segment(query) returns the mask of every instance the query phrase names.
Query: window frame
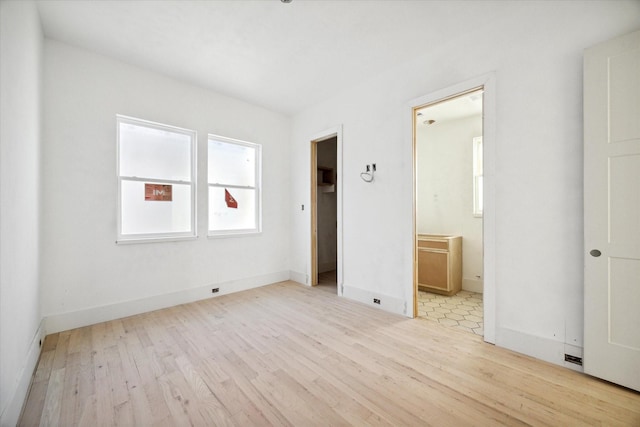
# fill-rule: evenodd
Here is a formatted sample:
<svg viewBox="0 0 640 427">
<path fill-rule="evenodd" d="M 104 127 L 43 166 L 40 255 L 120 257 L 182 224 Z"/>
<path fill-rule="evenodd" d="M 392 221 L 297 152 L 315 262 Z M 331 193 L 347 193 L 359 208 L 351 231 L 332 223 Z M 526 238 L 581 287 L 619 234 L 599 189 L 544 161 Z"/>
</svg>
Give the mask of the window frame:
<svg viewBox="0 0 640 427">
<path fill-rule="evenodd" d="M 473 137 L 472 145 L 473 157 L 473 216 L 479 218 L 483 218 L 483 206 L 484 202 L 483 185 L 483 136 Z M 479 197 L 481 193 L 483 197 Z"/>
<path fill-rule="evenodd" d="M 262 233 L 262 144 L 237 139 L 214 134 L 208 134 L 207 141 L 207 236 L 210 238 L 253 235 Z M 255 181 L 254 186 L 247 186 L 229 185 L 222 183 L 209 183 L 209 170 L 210 166 L 209 162 L 210 148 L 209 144 L 212 140 L 220 142 L 254 148 L 255 152 Z M 249 229 L 219 230 L 212 230 L 212 225 L 210 219 L 211 201 L 209 200 L 210 190 L 211 187 L 218 188 L 222 188 L 251 189 L 255 190 L 255 209 L 254 216 L 256 227 Z"/>
<path fill-rule="evenodd" d="M 197 240 L 197 131 L 118 114 L 116 118 L 116 161 L 117 193 L 117 244 L 141 243 L 188 240 Z M 176 180 L 120 175 L 120 161 L 121 141 L 120 124 L 129 124 L 186 135 L 190 138 L 190 181 Z M 122 181 L 141 182 L 159 184 L 182 185 L 189 185 L 191 196 L 191 217 L 190 222 L 191 230 L 186 232 L 140 233 L 132 234 L 122 234 Z"/>
</svg>

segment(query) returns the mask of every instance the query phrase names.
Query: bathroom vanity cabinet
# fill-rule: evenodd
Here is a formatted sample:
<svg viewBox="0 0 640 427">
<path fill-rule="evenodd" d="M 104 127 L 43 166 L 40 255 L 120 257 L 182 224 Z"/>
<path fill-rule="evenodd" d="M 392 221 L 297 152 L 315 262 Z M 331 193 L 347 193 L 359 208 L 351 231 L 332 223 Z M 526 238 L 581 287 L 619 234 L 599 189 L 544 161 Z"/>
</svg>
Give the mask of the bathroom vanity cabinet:
<svg viewBox="0 0 640 427">
<path fill-rule="evenodd" d="M 418 271 L 418 286 L 420 290 L 447 295 L 453 295 L 460 291 L 462 286 L 462 236 L 455 236 L 424 234 L 420 234 L 417 241 Z"/>
</svg>

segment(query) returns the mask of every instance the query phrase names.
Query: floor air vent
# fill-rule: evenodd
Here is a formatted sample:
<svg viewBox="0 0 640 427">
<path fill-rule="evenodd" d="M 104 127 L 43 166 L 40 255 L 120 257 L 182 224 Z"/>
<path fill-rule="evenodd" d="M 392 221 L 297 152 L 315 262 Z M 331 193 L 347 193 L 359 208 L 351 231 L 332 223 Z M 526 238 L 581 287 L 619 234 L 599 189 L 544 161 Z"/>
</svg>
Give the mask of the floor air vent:
<svg viewBox="0 0 640 427">
<path fill-rule="evenodd" d="M 567 354 L 565 354 L 564 357 L 565 362 L 567 362 L 575 364 L 581 366 L 583 365 L 582 357 L 574 356 Z"/>
</svg>

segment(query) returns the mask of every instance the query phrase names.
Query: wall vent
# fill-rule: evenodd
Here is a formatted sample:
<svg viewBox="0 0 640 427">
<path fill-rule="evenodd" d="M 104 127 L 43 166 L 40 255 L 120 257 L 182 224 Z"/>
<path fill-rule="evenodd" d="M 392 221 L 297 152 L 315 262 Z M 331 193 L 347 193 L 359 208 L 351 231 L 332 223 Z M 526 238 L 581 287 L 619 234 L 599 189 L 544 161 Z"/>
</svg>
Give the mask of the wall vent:
<svg viewBox="0 0 640 427">
<path fill-rule="evenodd" d="M 583 365 L 582 357 L 575 356 L 567 354 L 565 354 L 564 357 L 565 362 L 567 362 L 575 364 L 581 366 Z"/>
</svg>

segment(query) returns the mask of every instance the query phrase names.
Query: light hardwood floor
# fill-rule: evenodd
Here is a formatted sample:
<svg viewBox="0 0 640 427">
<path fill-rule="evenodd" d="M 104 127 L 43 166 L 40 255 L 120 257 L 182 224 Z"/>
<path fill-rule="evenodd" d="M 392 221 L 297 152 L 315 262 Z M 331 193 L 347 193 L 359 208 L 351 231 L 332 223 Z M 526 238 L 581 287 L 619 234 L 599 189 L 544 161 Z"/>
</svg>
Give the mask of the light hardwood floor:
<svg viewBox="0 0 640 427">
<path fill-rule="evenodd" d="M 311 289 L 288 281 L 278 284 L 51 335 L 46 338 L 20 425 L 77 425 L 240 426 L 259 425 L 326 426 L 349 425 L 418 426 L 571 425 L 640 426 L 640 394 L 572 371 L 486 344 L 477 336 L 448 328 L 426 319 L 408 319 L 337 297 L 330 288 Z"/>
</svg>

